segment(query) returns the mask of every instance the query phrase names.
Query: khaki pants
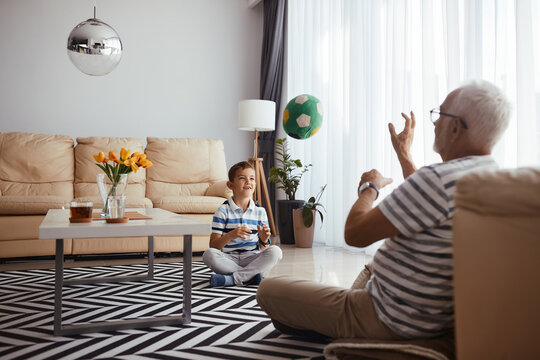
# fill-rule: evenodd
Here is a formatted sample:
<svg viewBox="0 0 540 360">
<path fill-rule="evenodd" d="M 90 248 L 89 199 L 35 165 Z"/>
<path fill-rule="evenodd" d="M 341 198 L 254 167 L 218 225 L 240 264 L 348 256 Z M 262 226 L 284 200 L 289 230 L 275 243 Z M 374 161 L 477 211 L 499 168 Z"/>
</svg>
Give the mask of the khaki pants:
<svg viewBox="0 0 540 360">
<path fill-rule="evenodd" d="M 363 338 L 387 340 L 397 340 L 402 338 L 387 327 L 377 316 L 370 294 L 363 288 L 369 279 L 371 273 L 369 264 L 361 273 L 351 289 L 330 286 L 304 280 L 299 280 L 287 277 L 281 277 L 269 278 L 262 281 L 257 292 L 257 300 L 261 308 L 275 321 L 294 329 L 314 331 L 334 339 L 341 338 Z"/>
</svg>

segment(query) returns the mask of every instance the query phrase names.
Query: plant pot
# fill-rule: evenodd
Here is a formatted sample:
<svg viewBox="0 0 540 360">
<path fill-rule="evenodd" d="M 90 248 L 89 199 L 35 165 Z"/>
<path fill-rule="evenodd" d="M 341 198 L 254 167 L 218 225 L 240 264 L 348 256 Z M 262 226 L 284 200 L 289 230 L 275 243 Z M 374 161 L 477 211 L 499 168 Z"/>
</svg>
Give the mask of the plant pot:
<svg viewBox="0 0 540 360">
<path fill-rule="evenodd" d="M 310 227 L 306 227 L 303 222 L 302 213 L 303 209 L 302 208 L 298 209 L 293 209 L 293 223 L 295 243 L 296 247 L 303 248 L 311 248 L 313 244 L 315 224 L 315 211 L 313 211 L 314 215 L 313 223 Z"/>
<path fill-rule="evenodd" d="M 294 209 L 301 208 L 305 204 L 305 200 L 277 200 L 278 210 L 278 226 L 280 241 L 283 244 L 294 244 L 295 242 L 293 226 L 293 219 L 292 210 Z"/>
</svg>

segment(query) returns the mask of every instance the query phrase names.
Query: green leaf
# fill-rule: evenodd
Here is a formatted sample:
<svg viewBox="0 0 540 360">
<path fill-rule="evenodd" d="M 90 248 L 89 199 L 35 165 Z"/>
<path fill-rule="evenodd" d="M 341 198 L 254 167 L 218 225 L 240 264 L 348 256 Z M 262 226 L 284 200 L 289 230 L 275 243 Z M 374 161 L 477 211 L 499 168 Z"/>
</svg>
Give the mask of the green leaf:
<svg viewBox="0 0 540 360">
<path fill-rule="evenodd" d="M 304 225 L 309 228 L 310 227 L 313 225 L 313 212 L 311 209 L 304 207 L 302 211 L 302 216 Z"/>
<path fill-rule="evenodd" d="M 321 228 L 324 220 L 324 217 L 321 211 L 317 210 L 318 214 L 319 213 L 321 220 Z"/>
</svg>

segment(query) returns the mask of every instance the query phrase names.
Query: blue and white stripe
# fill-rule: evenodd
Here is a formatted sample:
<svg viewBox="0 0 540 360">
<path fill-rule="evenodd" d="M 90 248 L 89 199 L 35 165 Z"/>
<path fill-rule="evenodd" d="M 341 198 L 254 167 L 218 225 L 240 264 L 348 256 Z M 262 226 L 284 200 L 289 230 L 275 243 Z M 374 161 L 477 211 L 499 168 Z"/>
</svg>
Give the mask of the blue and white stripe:
<svg viewBox="0 0 540 360">
<path fill-rule="evenodd" d="M 236 238 L 227 243 L 221 251 L 228 252 L 239 250 L 258 250 L 258 241 L 259 239 L 257 225 L 268 224 L 267 214 L 264 208 L 256 203 L 251 199 L 248 207 L 245 212 L 242 208 L 238 207 L 231 197 L 218 208 L 214 215 L 212 225 L 212 233 L 223 235 L 242 225 L 247 225 L 251 230 L 251 234 L 247 239 Z"/>
<path fill-rule="evenodd" d="M 408 338 L 435 337 L 454 327 L 453 299 L 452 220 L 455 210 L 454 196 L 456 179 L 472 171 L 498 168 L 492 157 L 488 155 L 467 157 L 421 168 L 413 174 L 379 204 L 379 208 L 392 224 L 402 233 L 386 240 L 374 257 L 373 266 L 374 275 L 366 287 L 371 295 L 377 312 L 382 321 L 398 334 Z"/>
</svg>

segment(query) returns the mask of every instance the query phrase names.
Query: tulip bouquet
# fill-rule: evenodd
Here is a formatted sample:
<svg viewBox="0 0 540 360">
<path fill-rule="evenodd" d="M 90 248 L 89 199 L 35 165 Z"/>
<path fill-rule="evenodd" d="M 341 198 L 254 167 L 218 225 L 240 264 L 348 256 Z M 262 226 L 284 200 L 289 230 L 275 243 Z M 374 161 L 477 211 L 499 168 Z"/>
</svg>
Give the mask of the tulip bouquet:
<svg viewBox="0 0 540 360">
<path fill-rule="evenodd" d="M 123 177 L 124 179 L 124 187 L 127 183 L 127 175 L 133 171 L 136 173 L 140 167 L 147 168 L 152 166 L 152 162 L 147 157 L 144 153 L 135 152 L 130 155 L 130 150 L 128 149 L 122 148 L 120 152 L 120 159 L 114 151 L 110 150 L 107 157 L 103 151 L 93 155 L 97 165 L 105 174 L 110 181 L 110 189 L 106 190 L 104 185 L 98 183 L 98 187 L 102 196 L 104 204 L 102 215 L 108 214 L 107 201 L 108 196 L 113 196 L 117 195 L 117 189 Z"/>
</svg>

